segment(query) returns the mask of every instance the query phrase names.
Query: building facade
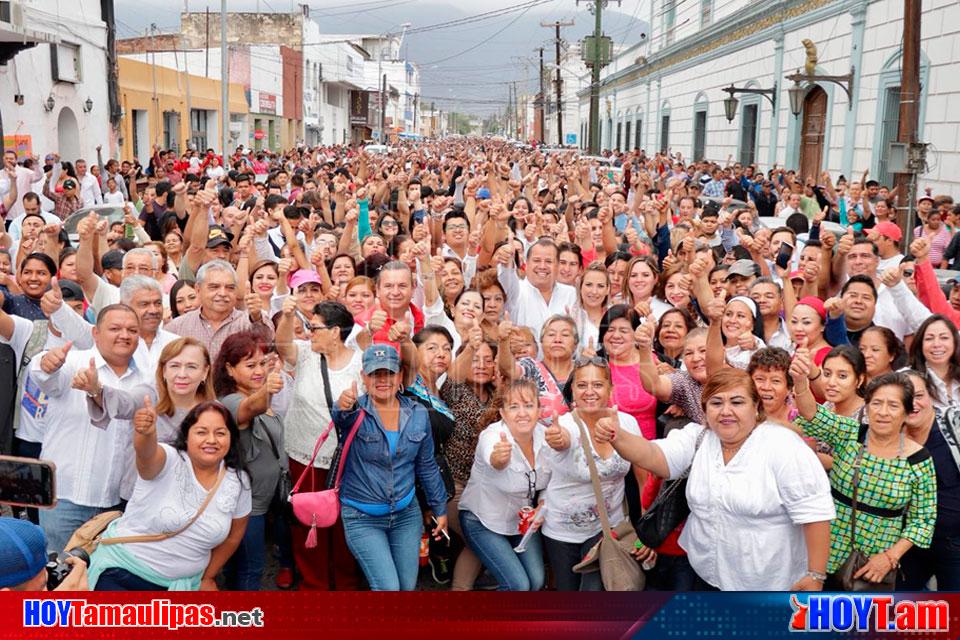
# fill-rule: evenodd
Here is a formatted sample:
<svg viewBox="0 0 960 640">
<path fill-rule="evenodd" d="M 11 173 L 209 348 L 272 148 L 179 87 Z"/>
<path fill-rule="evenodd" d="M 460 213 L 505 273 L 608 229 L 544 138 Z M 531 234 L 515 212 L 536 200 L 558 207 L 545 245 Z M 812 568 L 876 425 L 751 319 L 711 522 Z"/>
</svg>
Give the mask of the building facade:
<svg viewBox="0 0 960 640">
<path fill-rule="evenodd" d="M 187 144 L 198 150 L 219 147 L 221 90 L 221 81 L 179 72 L 175 70 L 122 57 L 119 60 L 120 100 L 123 110 L 119 138 L 120 157 L 124 159 L 138 158 L 144 165 L 149 161 L 154 143 L 165 149 L 185 150 Z M 243 85 L 231 83 L 229 87 L 230 116 L 244 119 L 249 111 Z M 245 133 L 242 129 L 237 138 Z"/>
<path fill-rule="evenodd" d="M 722 162 L 729 158 L 767 168 L 775 164 L 817 177 L 822 171 L 858 177 L 866 170 L 884 184 L 893 184 L 886 162 L 887 145 L 897 137 L 903 5 L 899 0 L 773 0 L 756 4 L 743 0 L 655 1 L 650 3 L 651 34 L 639 43 L 619 53 L 603 72 L 600 93 L 601 147 L 606 148 L 661 150 Z M 960 187 L 960 115 L 947 105 L 960 99 L 960 4 L 954 0 L 926 0 L 923 4 L 920 102 L 918 140 L 935 144 L 927 158 L 931 168 L 920 180 L 920 188 L 946 189 Z M 853 71 L 852 94 L 849 99 L 843 86 L 826 82 L 802 85 L 802 112 L 794 117 L 789 102 L 786 76 L 803 69 L 809 57 L 804 40 L 815 42 L 817 75 L 843 75 Z M 723 88 L 733 83 L 737 87 L 776 88 L 774 105 L 765 96 L 740 94 L 734 121 L 725 119 Z M 579 93 L 580 118 L 588 121 L 589 90 Z"/>
<path fill-rule="evenodd" d="M 0 3 L 0 114 L 4 147 L 18 150 L 19 155 L 36 155 L 42 158 L 46 153 L 57 152 L 65 159 L 96 159 L 96 146 L 102 145 L 105 157 L 116 149 L 116 136 L 111 121 L 119 115 L 116 106 L 116 85 L 110 85 L 110 47 L 113 35 L 112 3 L 95 0 L 42 0 L 27 2 L 5 0 Z"/>
</svg>

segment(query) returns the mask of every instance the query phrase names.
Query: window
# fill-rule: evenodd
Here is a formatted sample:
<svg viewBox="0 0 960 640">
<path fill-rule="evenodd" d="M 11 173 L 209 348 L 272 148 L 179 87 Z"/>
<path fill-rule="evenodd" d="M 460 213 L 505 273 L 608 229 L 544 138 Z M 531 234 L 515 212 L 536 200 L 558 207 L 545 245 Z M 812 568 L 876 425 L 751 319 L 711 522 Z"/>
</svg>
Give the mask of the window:
<svg viewBox="0 0 960 640">
<path fill-rule="evenodd" d="M 695 161 L 703 160 L 705 156 L 706 128 L 707 122 L 707 113 L 704 109 L 695 112 L 694 116 L 693 157 Z"/>
<path fill-rule="evenodd" d="M 700 28 L 702 29 L 711 24 L 713 17 L 713 0 L 700 0 Z"/>
<path fill-rule="evenodd" d="M 631 128 L 632 122 L 628 120 L 625 124 L 624 147 L 629 147 L 631 139 Z"/>
<path fill-rule="evenodd" d="M 171 149 L 179 152 L 179 146 L 178 142 L 180 138 L 179 132 L 180 124 L 180 116 L 178 112 L 167 111 L 163 113 L 163 129 L 164 149 Z"/>
<path fill-rule="evenodd" d="M 144 161 L 150 157 L 149 150 L 149 127 L 148 114 L 147 110 L 135 110 L 132 111 L 132 146 L 135 157 Z"/>
<path fill-rule="evenodd" d="M 208 114 L 207 110 L 191 109 L 191 127 L 190 136 L 191 142 L 197 150 L 202 150 L 208 148 L 207 140 L 208 126 Z"/>
<path fill-rule="evenodd" d="M 663 27 L 664 39 L 663 46 L 669 46 L 674 40 L 675 34 L 676 10 L 677 0 L 664 0 L 662 12 L 663 18 Z"/>
<path fill-rule="evenodd" d="M 635 134 L 635 148 L 641 148 L 642 146 L 641 140 L 642 136 L 642 119 L 638 118 L 636 121 Z"/>
<path fill-rule="evenodd" d="M 889 144 L 897 140 L 899 123 L 900 86 L 891 86 L 886 88 L 884 95 L 883 118 L 880 130 L 880 153 L 877 168 L 877 175 L 872 178 L 884 185 L 892 185 L 894 176 L 888 169 Z"/>
<path fill-rule="evenodd" d="M 664 114 L 661 119 L 660 148 L 661 153 L 668 153 L 670 146 L 669 142 L 670 120 L 670 114 Z"/>
<path fill-rule="evenodd" d="M 65 43 L 51 44 L 51 57 L 52 79 L 56 82 L 80 83 L 82 79 L 81 72 L 81 59 L 80 46 L 75 44 Z"/>
<path fill-rule="evenodd" d="M 740 153 L 739 162 L 743 165 L 754 164 L 756 160 L 757 128 L 759 104 L 745 104 L 743 108 L 741 119 Z"/>
<path fill-rule="evenodd" d="M 620 149 L 622 140 L 621 136 L 622 132 L 622 123 L 618 121 L 616 128 L 616 143 L 615 148 Z"/>
</svg>

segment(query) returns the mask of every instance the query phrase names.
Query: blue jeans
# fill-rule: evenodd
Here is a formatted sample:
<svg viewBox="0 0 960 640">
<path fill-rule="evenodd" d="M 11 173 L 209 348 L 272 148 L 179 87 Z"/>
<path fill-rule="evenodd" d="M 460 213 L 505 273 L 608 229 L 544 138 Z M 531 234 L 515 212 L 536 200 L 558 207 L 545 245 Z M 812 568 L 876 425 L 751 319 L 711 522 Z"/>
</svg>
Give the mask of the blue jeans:
<svg viewBox="0 0 960 640">
<path fill-rule="evenodd" d="M 697 576 L 690 565 L 686 555 L 677 556 L 662 554 L 658 554 L 656 564 L 647 574 L 646 590 L 679 591 L 693 591 Z"/>
<path fill-rule="evenodd" d="M 266 515 L 250 516 L 245 533 L 238 547 L 226 565 L 224 571 L 227 589 L 237 591 L 258 591 L 261 587 L 261 582 L 266 560 L 266 542 L 265 537 Z"/>
<path fill-rule="evenodd" d="M 522 535 L 505 536 L 488 530 L 476 515 L 469 511 L 461 510 L 459 514 L 461 528 L 467 543 L 484 565 L 498 581 L 498 591 L 540 591 L 543 587 L 545 576 L 540 532 L 535 533 L 528 542 L 524 553 L 515 553 L 514 548 L 521 540 Z"/>
<path fill-rule="evenodd" d="M 926 585 L 931 577 L 936 576 L 938 591 L 953 591 L 960 590 L 960 536 L 935 536 L 929 549 L 913 547 L 901 558 L 902 580 L 898 576 L 897 590 L 921 591 L 926 589 Z"/>
<path fill-rule="evenodd" d="M 554 573 L 557 591 L 604 591 L 599 571 L 580 574 L 572 571 L 572 567 L 580 562 L 586 554 L 601 538 L 602 532 L 581 543 L 572 543 L 559 541 L 543 536 L 547 555 Z"/>
<path fill-rule="evenodd" d="M 415 500 L 403 511 L 381 516 L 370 516 L 346 504 L 341 505 L 341 516 L 345 530 L 347 546 L 360 565 L 372 591 L 410 591 L 415 590 L 419 571 L 419 546 L 423 528 L 421 512 L 418 504 Z"/>
<path fill-rule="evenodd" d="M 97 507 L 78 505 L 60 498 L 54 508 L 40 510 L 40 525 L 43 529 L 47 539 L 47 550 L 62 553 L 70 538 L 76 530 L 83 524 L 106 509 Z"/>
</svg>

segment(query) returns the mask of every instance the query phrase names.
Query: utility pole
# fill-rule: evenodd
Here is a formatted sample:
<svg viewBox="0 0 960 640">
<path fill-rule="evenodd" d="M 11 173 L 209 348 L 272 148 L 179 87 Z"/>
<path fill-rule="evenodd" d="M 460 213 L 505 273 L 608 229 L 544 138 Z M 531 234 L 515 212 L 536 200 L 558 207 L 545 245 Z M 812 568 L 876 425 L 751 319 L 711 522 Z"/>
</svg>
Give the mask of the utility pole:
<svg viewBox="0 0 960 640">
<path fill-rule="evenodd" d="M 210 12 L 209 7 L 207 5 L 205 19 L 205 36 L 206 40 L 205 47 L 205 77 L 209 79 L 209 62 L 210 40 Z"/>
<path fill-rule="evenodd" d="M 539 47 L 539 81 L 538 112 L 537 114 L 539 126 L 539 134 L 537 137 L 539 143 L 544 145 L 545 139 L 544 119 L 545 109 L 544 66 L 544 47 Z"/>
<path fill-rule="evenodd" d="M 156 39 L 155 35 L 156 25 L 152 23 L 149 30 L 151 40 L 150 45 L 151 52 L 150 56 L 151 62 L 152 86 L 153 87 L 152 98 L 154 110 L 154 116 L 156 124 L 153 144 L 159 144 L 159 134 L 163 126 L 157 91 L 156 64 L 155 58 L 156 54 Z"/>
<path fill-rule="evenodd" d="M 387 74 L 382 74 L 381 96 L 380 105 L 381 106 L 380 113 L 380 144 L 386 145 L 386 105 L 387 83 Z"/>
<path fill-rule="evenodd" d="M 557 144 L 562 147 L 564 138 L 563 131 L 563 119 L 561 60 L 561 40 L 560 31 L 562 27 L 570 26 L 574 26 L 574 21 L 556 21 L 552 23 L 545 23 L 541 22 L 541 27 L 552 28 L 556 31 L 554 39 L 555 49 L 556 77 L 555 82 L 557 113 Z"/>
<path fill-rule="evenodd" d="M 229 70 L 228 63 L 227 28 L 227 0 L 221 0 L 220 35 L 221 77 L 221 152 L 224 166 L 226 165 L 228 153 L 227 151 L 229 130 L 229 123 L 230 117 L 228 97 Z"/>
<path fill-rule="evenodd" d="M 921 3 L 914 0 L 904 0 L 903 46 L 898 131 L 898 142 L 907 143 L 907 158 L 914 156 L 914 146 L 917 142 L 917 133 L 920 93 L 921 14 L 922 15 Z M 901 210 L 905 208 L 907 215 L 901 218 L 904 222 L 903 234 L 906 241 L 904 247 L 910 241 L 915 225 L 915 208 L 917 197 L 917 177 L 920 167 L 910 166 L 907 173 L 898 173 L 894 179 Z"/>
<path fill-rule="evenodd" d="M 600 120 L 599 106 L 600 72 L 603 66 L 609 63 L 609 57 L 612 52 L 602 44 L 610 41 L 603 36 L 602 25 L 602 10 L 610 0 L 582 0 L 591 4 L 595 19 L 594 32 L 592 36 L 593 40 L 589 58 L 584 60 L 591 70 L 590 102 L 589 109 L 589 147 L 590 153 L 596 155 L 600 153 L 599 119 Z M 616 0 L 619 6 L 621 0 Z M 578 5 L 581 0 L 577 0 Z"/>
<path fill-rule="evenodd" d="M 184 72 L 186 85 L 186 89 L 187 133 L 187 138 L 186 143 L 188 149 L 192 136 L 192 107 L 191 94 L 190 77 L 188 61 L 189 52 L 185 49 L 183 50 L 184 60 Z M 184 12 L 189 13 L 188 0 L 184 0 Z"/>
</svg>

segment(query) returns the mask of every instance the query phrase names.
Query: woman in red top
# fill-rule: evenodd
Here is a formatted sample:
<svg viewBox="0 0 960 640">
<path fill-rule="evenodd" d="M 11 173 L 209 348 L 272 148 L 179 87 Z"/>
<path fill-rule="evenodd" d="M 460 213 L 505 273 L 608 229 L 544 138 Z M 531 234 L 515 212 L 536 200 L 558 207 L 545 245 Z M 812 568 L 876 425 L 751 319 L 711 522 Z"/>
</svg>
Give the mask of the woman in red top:
<svg viewBox="0 0 960 640">
<path fill-rule="evenodd" d="M 614 388 L 613 401 L 621 411 L 630 414 L 636 419 L 644 437 L 650 440 L 656 439 L 656 398 L 645 390 L 641 382 L 639 372 L 639 354 L 634 333 L 641 323 L 637 313 L 626 305 L 613 305 L 603 316 L 599 330 L 599 339 L 602 346 L 602 355 L 608 359 Z"/>
</svg>

